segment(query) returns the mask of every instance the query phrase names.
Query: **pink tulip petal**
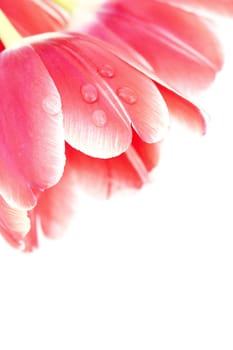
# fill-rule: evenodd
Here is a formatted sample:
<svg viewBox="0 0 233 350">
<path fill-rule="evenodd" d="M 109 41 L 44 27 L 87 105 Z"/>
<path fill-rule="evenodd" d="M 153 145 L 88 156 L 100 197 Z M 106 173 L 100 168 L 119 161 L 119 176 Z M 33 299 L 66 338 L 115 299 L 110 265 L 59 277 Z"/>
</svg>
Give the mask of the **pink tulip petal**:
<svg viewBox="0 0 233 350">
<path fill-rule="evenodd" d="M 177 94 L 173 91 L 164 86 L 157 83 L 163 97 L 167 104 L 169 112 L 172 118 L 174 118 L 191 129 L 199 134 L 204 135 L 206 132 L 209 120 L 209 118 L 204 111 L 190 101 L 186 99 L 181 95 Z"/>
<path fill-rule="evenodd" d="M 102 198 L 108 198 L 120 190 L 137 189 L 141 188 L 143 184 L 147 183 L 149 180 L 149 172 L 159 163 L 160 143 L 149 144 L 142 141 L 138 135 L 134 132 L 132 144 L 126 152 L 120 156 L 107 159 L 94 158 L 86 155 L 71 148 L 68 149 L 68 159 L 72 158 L 76 168 L 79 188 L 92 195 Z"/>
<path fill-rule="evenodd" d="M 57 238 L 65 234 L 77 211 L 78 185 L 77 171 L 73 164 L 73 160 L 68 158 L 62 179 L 53 187 L 43 192 L 39 198 L 36 207 L 30 211 L 12 209 L 0 196 L 0 233 L 8 242 L 12 246 L 25 252 L 30 252 L 38 246 L 38 237 L 41 231 L 49 238 Z"/>
<path fill-rule="evenodd" d="M 0 197 L 0 233 L 8 242 L 13 247 L 19 249 L 25 252 L 30 252 L 38 247 L 38 237 L 41 231 L 49 238 L 57 238 L 65 234 L 77 211 L 78 184 L 77 171 L 74 166 L 72 159 L 68 159 L 66 165 L 64 173 L 61 180 L 53 187 L 44 191 L 39 198 L 36 207 L 30 211 L 13 209 Z"/>
<path fill-rule="evenodd" d="M 170 115 L 188 126 L 201 134 L 205 134 L 207 125 L 208 119 L 205 113 L 197 106 L 184 96 L 170 86 L 163 82 L 160 78 L 148 63 L 144 60 L 142 56 L 133 49 L 107 28 L 101 23 L 98 27 L 97 35 L 103 38 L 104 40 L 109 41 L 115 45 L 110 47 L 113 53 L 117 53 L 120 58 L 144 73 L 154 81 L 163 97 L 167 105 Z M 90 27 L 86 28 L 87 32 L 94 34 L 96 27 Z"/>
<path fill-rule="evenodd" d="M 112 53 L 106 44 L 94 38 L 78 34 L 55 39 L 51 39 L 41 43 L 32 43 L 35 49 L 41 57 L 48 70 L 53 78 L 62 97 L 63 109 L 65 121 L 66 140 L 73 147 L 91 156 L 102 158 L 107 158 L 121 154 L 128 148 L 131 142 L 132 133 L 130 125 L 132 123 L 133 127 L 143 140 L 147 142 L 154 142 L 161 139 L 168 127 L 169 119 L 167 108 L 160 93 L 149 78 L 119 58 L 116 53 Z"/>
<path fill-rule="evenodd" d="M 112 158 L 108 160 L 111 177 L 111 180 L 108 193 L 108 197 L 109 197 L 116 192 L 124 190 L 133 189 L 140 189 L 144 185 L 150 182 L 150 178 L 149 174 L 153 168 L 154 168 L 158 165 L 160 154 L 161 144 L 160 142 L 149 144 L 144 142 L 139 138 L 137 134 L 134 134 L 133 142 L 130 148 L 121 156 L 116 158 Z"/>
<path fill-rule="evenodd" d="M 38 248 L 39 243 L 38 242 L 38 224 L 36 216 L 33 208 L 33 210 L 28 212 L 28 215 L 30 219 L 31 223 L 31 228 L 28 234 L 25 236 L 23 241 L 22 244 L 21 250 L 26 253 L 29 253 Z"/>
<path fill-rule="evenodd" d="M 132 145 L 135 150 L 138 154 L 138 155 L 142 160 L 144 164 L 147 171 L 148 172 L 150 172 L 158 165 L 160 157 L 161 142 L 159 142 L 151 144 L 146 143 L 141 140 L 135 132 L 134 135 Z"/>
<path fill-rule="evenodd" d="M 36 204 L 38 192 L 42 191 L 58 182 L 63 172 L 65 159 L 64 154 L 64 133 L 60 97 L 52 80 L 38 56 L 30 46 L 22 47 L 2 52 L 0 58 L 0 88 L 1 92 L 0 99 L 1 110 L 0 127 L 0 147 L 1 151 L 0 164 L 0 192 L 3 197 L 11 206 L 26 209 L 32 208 Z"/>
<path fill-rule="evenodd" d="M 18 1 L 10 0 L 0 0 L 0 8 L 10 20 L 15 28 L 19 31 L 22 36 L 27 36 L 41 33 L 48 32 L 56 31 L 60 29 L 64 29 L 67 25 L 68 21 L 68 15 L 62 10 L 52 3 L 52 1 L 44 0 L 16 0 Z"/>
<path fill-rule="evenodd" d="M 147 0 L 143 1 L 139 0 L 135 0 L 133 7 L 131 0 L 126 0 L 122 1 L 114 1 L 106 4 L 98 14 L 99 22 L 103 24 L 140 53 L 149 62 L 160 79 L 170 86 L 185 94 L 194 92 L 208 86 L 213 80 L 217 72 L 221 69 L 223 62 L 222 54 L 219 42 L 213 33 L 209 24 L 204 19 L 175 7 L 155 1 Z M 90 30 L 98 35 L 101 35 L 98 29 L 98 22 L 96 22 Z"/>
<path fill-rule="evenodd" d="M 232 16 L 233 14 L 233 4 L 232 0 L 182 0 L 176 1 L 178 0 L 159 0 L 159 2 L 168 3 L 173 5 L 174 6 L 178 7 L 185 8 L 188 10 L 196 11 L 199 10 L 205 10 L 209 15 L 209 12 L 214 12 L 214 13 L 228 16 Z"/>
<path fill-rule="evenodd" d="M 39 218 L 42 230 L 45 235 L 50 238 L 57 238 L 62 236 L 66 233 L 69 226 L 72 222 L 72 220 L 77 212 L 78 192 L 77 170 L 74 168 L 72 160 L 68 156 L 67 160 L 65 170 L 62 178 L 57 185 L 45 191 L 40 198 L 36 207 L 34 210 L 36 214 Z"/>
<path fill-rule="evenodd" d="M 0 197 L 0 234 L 14 247 L 20 249 L 22 246 L 24 238 L 30 230 L 30 220 L 27 214 L 27 211 L 23 210 L 19 210 L 11 208 L 3 199 L 4 198 Z"/>
</svg>

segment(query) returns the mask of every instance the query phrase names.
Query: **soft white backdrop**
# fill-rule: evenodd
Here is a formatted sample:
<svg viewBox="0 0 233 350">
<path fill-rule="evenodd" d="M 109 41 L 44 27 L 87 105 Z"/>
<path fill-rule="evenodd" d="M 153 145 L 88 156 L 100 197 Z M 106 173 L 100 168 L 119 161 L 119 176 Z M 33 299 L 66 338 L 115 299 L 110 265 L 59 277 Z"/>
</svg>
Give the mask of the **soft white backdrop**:
<svg viewBox="0 0 233 350">
<path fill-rule="evenodd" d="M 226 45 L 226 65 L 210 90 L 199 99 L 212 118 L 207 136 L 202 139 L 192 137 L 185 133 L 171 132 L 164 146 L 161 164 L 155 172 L 155 181 L 140 192 L 124 198 L 102 203 L 83 199 L 80 203 L 79 216 L 68 234 L 58 241 L 42 240 L 40 250 L 30 255 L 23 255 L 9 248 L 4 241 L 0 240 L 0 349 L 8 350 L 15 349 L 35 350 L 48 349 L 91 350 L 96 349 L 107 350 L 122 350 L 207 349 L 232 350 L 233 346 L 233 283 L 233 222 L 232 208 L 233 188 L 232 182 L 233 124 L 233 92 L 232 88 L 233 62 L 232 26 L 228 25 L 222 32 Z"/>
</svg>

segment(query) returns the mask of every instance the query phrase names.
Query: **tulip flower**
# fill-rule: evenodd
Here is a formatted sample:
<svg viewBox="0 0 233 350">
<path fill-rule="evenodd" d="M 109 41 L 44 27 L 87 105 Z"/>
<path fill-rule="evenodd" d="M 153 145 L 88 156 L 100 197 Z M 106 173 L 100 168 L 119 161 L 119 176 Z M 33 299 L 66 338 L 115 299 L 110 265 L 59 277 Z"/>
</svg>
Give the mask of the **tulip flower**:
<svg viewBox="0 0 233 350">
<path fill-rule="evenodd" d="M 148 174 L 157 163 L 160 144 L 169 126 L 169 113 L 176 114 L 205 133 L 206 120 L 201 110 L 179 93 L 158 79 L 145 60 L 132 50 L 123 51 L 100 40 L 83 34 L 73 33 L 48 34 L 24 39 L 11 26 L 1 11 L 0 18 L 1 23 L 0 30 L 1 38 L 6 48 L 0 54 L 1 117 L 0 122 L 1 137 L 0 180 L 0 233 L 14 246 L 30 252 L 37 244 L 38 227 L 41 225 L 43 232 L 50 237 L 60 235 L 69 220 L 75 202 L 71 195 L 76 187 L 94 187 L 97 183 L 106 198 L 119 187 L 140 188 L 148 179 Z M 62 204 L 65 192 L 67 203 Z M 64 170 L 66 145 L 66 165 Z M 93 179 L 93 168 L 96 175 Z"/>
</svg>

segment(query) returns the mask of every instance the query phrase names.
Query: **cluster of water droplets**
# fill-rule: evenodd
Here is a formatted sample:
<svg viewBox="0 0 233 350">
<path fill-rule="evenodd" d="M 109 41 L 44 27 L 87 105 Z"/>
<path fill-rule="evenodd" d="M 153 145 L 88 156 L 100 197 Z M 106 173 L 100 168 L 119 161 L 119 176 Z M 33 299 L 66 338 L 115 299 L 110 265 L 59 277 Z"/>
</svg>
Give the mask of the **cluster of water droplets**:
<svg viewBox="0 0 233 350">
<path fill-rule="evenodd" d="M 80 90 L 82 98 L 86 103 L 91 104 L 97 102 L 99 98 L 99 94 L 98 90 L 94 84 L 87 83 L 82 85 Z M 119 98 L 124 102 L 131 105 L 137 102 L 137 95 L 134 90 L 127 86 L 122 87 L 118 88 L 116 92 Z M 98 109 L 93 112 L 92 116 L 92 120 L 94 124 L 98 127 L 104 127 L 107 123 L 107 116 L 104 110 Z M 98 69 L 98 73 L 104 78 L 113 78 L 115 74 L 114 68 L 110 64 L 105 64 Z"/>
</svg>

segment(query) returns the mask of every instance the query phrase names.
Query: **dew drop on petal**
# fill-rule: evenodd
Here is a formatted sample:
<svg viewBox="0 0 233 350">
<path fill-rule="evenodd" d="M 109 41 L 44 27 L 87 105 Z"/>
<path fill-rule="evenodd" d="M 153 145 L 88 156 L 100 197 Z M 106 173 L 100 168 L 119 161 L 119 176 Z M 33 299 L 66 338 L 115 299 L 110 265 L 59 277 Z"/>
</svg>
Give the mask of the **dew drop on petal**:
<svg viewBox="0 0 233 350">
<path fill-rule="evenodd" d="M 107 122 L 107 118 L 106 113 L 102 110 L 95 110 L 92 115 L 92 120 L 94 124 L 98 127 L 103 127 L 105 126 Z"/>
<path fill-rule="evenodd" d="M 128 104 L 132 104 L 136 103 L 137 99 L 137 95 L 135 91 L 132 89 L 128 87 L 122 87 L 117 90 L 117 92 L 118 96 L 122 99 L 121 100 Z"/>
<path fill-rule="evenodd" d="M 96 87 L 92 84 L 90 84 L 89 83 L 81 86 L 81 94 L 83 98 L 84 101 L 91 104 L 92 103 L 96 102 L 98 99 L 98 91 Z"/>
<path fill-rule="evenodd" d="M 61 111 L 62 106 L 61 105 L 61 101 L 59 97 L 59 96 L 54 95 L 50 95 L 45 98 L 44 98 L 42 103 L 42 107 L 46 113 L 47 113 L 51 115 L 56 115 L 60 113 Z"/>
<path fill-rule="evenodd" d="M 112 66 L 108 64 L 105 64 L 99 68 L 99 72 L 102 77 L 108 78 L 112 78 L 114 75 L 114 70 Z"/>
</svg>

